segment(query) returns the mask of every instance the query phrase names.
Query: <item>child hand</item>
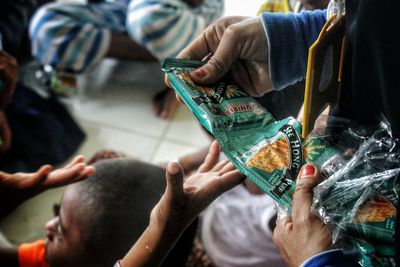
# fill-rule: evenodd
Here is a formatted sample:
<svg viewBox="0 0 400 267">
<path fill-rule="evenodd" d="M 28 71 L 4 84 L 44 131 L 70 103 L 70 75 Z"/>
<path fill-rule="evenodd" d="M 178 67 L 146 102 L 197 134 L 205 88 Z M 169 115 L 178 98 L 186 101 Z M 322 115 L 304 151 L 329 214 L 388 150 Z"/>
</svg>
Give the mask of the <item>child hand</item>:
<svg viewBox="0 0 400 267">
<path fill-rule="evenodd" d="M 178 229 L 184 228 L 205 208 L 215 199 L 220 195 L 226 191 L 241 183 L 245 177 L 241 172 L 237 170 L 228 160 L 218 162 L 220 150 L 218 143 L 215 140 L 210 147 L 209 152 L 203 164 L 199 167 L 198 171 L 185 180 L 183 172 L 179 163 L 173 162 L 169 163 L 166 170 L 167 187 L 165 192 L 158 204 L 154 208 L 151 215 L 151 223 L 155 223 L 161 225 L 169 225 Z"/>
<path fill-rule="evenodd" d="M 95 170 L 93 166 L 86 166 L 83 156 L 77 156 L 68 164 L 64 167 L 53 171 L 51 165 L 44 165 L 39 170 L 34 173 L 20 173 L 10 174 L 0 171 L 0 201 L 7 204 L 1 206 L 0 211 L 0 218 L 4 216 L 13 210 L 19 205 L 26 200 L 48 189 L 63 186 L 81 180 L 87 176 L 93 174 Z"/>
<path fill-rule="evenodd" d="M 162 197 L 151 213 L 149 226 L 131 249 L 119 263 L 122 267 L 130 267 L 159 266 L 186 227 L 192 222 L 195 217 L 216 198 L 221 194 L 237 185 L 243 181 L 244 177 L 233 165 L 226 160 L 218 163 L 219 153 L 219 146 L 217 142 L 213 142 L 209 150 L 207 157 L 196 173 L 184 180 L 184 173 L 179 163 L 175 162 L 169 163 L 166 169 L 166 173 L 167 187 Z"/>
</svg>

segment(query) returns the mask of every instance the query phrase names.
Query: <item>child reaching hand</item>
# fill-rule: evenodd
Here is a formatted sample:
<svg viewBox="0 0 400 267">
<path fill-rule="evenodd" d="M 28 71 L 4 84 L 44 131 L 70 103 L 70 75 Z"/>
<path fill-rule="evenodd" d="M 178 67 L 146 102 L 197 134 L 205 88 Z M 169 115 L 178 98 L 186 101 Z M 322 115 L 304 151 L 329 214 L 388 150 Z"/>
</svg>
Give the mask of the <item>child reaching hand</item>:
<svg viewBox="0 0 400 267">
<path fill-rule="evenodd" d="M 205 160 L 196 173 L 192 175 L 185 180 L 181 166 L 177 162 L 172 162 L 167 166 L 166 173 L 167 186 L 163 196 L 151 212 L 149 225 L 135 244 L 122 260 L 117 262 L 114 266 L 121 267 L 158 266 L 163 260 L 184 230 L 197 216 L 200 212 L 204 209 L 220 195 L 239 184 L 243 181 L 244 177 L 228 160 L 218 161 L 220 149 L 218 143 L 214 141 Z"/>
</svg>

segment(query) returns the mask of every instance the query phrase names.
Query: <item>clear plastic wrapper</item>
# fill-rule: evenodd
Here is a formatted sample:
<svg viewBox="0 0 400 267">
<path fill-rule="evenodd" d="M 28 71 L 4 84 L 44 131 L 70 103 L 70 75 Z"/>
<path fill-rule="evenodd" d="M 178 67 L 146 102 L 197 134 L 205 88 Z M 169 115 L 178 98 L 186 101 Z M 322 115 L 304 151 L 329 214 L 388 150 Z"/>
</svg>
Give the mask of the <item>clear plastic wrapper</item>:
<svg viewBox="0 0 400 267">
<path fill-rule="evenodd" d="M 325 180 L 314 189 L 313 212 L 331 227 L 334 243 L 342 245 L 352 250 L 359 256 L 360 262 L 363 266 L 392 266 L 394 254 L 394 232 L 399 189 L 397 179 L 400 173 L 400 153 L 398 140 L 392 137 L 390 128 L 383 118 L 378 127 L 360 127 L 347 120 L 331 117 L 322 117 L 317 121 L 315 129 L 304 141 L 301 137 L 301 124 L 292 118 L 276 121 L 269 112 L 251 97 L 247 96 L 229 76 L 214 85 L 201 86 L 194 83 L 188 73 L 204 64 L 204 62 L 178 59 L 166 59 L 161 66 L 167 74 L 174 89 L 201 123 L 217 140 L 228 159 L 251 180 L 278 203 L 278 215 L 287 216 L 291 214 L 291 205 L 298 172 L 303 164 L 310 162 L 319 167 Z"/>
<path fill-rule="evenodd" d="M 335 146 L 340 153 L 334 156 L 321 165 L 321 171 L 325 177 L 324 181 L 317 186 L 314 190 L 313 212 L 319 216 L 323 221 L 331 227 L 333 242 L 341 240 L 347 245 L 356 248 L 361 256 L 360 262 L 365 266 L 394 266 L 394 249 L 395 227 L 397 211 L 399 186 L 398 179 L 400 172 L 400 156 L 399 141 L 392 137 L 390 127 L 383 118 L 381 123 L 372 131 L 363 127 L 346 124 L 336 127 L 334 122 L 322 132 L 312 133 L 309 138 L 317 137 Z"/>
</svg>

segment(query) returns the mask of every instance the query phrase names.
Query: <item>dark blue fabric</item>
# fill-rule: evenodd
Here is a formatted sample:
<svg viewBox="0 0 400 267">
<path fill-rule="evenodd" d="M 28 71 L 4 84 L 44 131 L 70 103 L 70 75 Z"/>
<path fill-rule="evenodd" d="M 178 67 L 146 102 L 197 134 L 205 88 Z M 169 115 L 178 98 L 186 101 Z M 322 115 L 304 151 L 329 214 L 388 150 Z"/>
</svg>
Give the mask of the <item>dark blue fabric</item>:
<svg viewBox="0 0 400 267">
<path fill-rule="evenodd" d="M 310 260 L 305 263 L 302 267 L 340 267 L 357 267 L 361 266 L 359 265 L 354 257 L 346 254 L 341 250 L 336 249 L 338 250 L 332 250 L 314 257 Z"/>
<path fill-rule="evenodd" d="M 66 108 L 53 97 L 46 100 L 30 89 L 20 84 L 18 84 L 14 97 L 11 104 L 6 108 L 6 113 L 12 132 L 13 138 L 11 151 L 0 158 L 0 170 L 7 172 L 31 172 L 36 170 L 44 164 L 52 164 L 54 165 L 62 163 L 74 154 L 84 140 L 85 135 L 66 109 Z"/>
<path fill-rule="evenodd" d="M 318 10 L 314 11 L 305 11 L 297 14 L 291 13 L 284 14 L 282 13 L 271 13 L 267 12 L 260 15 L 263 22 L 268 38 L 269 48 L 269 59 L 270 75 L 275 89 L 280 90 L 297 82 L 305 79 L 307 63 L 308 49 L 317 38 L 326 21 L 326 12 L 323 10 Z"/>
<path fill-rule="evenodd" d="M 20 63 L 30 58 L 30 42 L 28 36 L 28 26 L 30 18 L 34 11 L 37 5 L 36 0 L 0 0 L 0 32 L 2 33 L 4 50 L 18 59 Z"/>
</svg>

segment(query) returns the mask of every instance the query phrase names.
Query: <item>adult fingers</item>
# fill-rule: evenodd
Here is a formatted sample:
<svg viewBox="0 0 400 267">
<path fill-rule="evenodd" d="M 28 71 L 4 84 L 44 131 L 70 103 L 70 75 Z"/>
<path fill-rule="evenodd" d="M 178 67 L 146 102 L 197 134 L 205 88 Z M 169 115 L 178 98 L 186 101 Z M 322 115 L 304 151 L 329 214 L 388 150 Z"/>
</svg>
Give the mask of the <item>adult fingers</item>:
<svg viewBox="0 0 400 267">
<path fill-rule="evenodd" d="M 321 176 L 319 170 L 312 164 L 308 163 L 302 167 L 297 179 L 295 191 L 293 195 L 293 203 L 292 218 L 294 223 L 298 222 L 300 223 L 309 221 L 316 217 L 311 213 L 311 208 L 313 196 L 313 189 L 321 180 Z"/>
<path fill-rule="evenodd" d="M 207 28 L 201 33 L 198 37 L 194 39 L 192 43 L 180 52 L 177 57 L 180 58 L 184 58 L 194 60 L 201 60 L 205 57 L 210 53 L 214 52 L 212 48 L 218 46 L 219 42 L 217 38 L 215 38 L 213 33 L 215 32 L 214 28 L 214 25 L 211 25 Z"/>
<path fill-rule="evenodd" d="M 227 28 L 234 24 L 238 23 L 245 20 L 249 18 L 244 16 L 226 16 L 228 17 L 223 17 L 217 20 L 212 24 L 205 29 L 190 45 L 181 51 L 177 57 L 180 58 L 186 58 L 196 60 L 202 60 L 208 57 L 210 53 L 214 54 L 220 44 L 220 42 L 224 35 Z"/>
<path fill-rule="evenodd" d="M 234 24 L 226 29 L 218 46 L 214 53 L 204 66 L 201 67 L 192 72 L 191 71 L 191 76 L 194 81 L 201 84 L 207 84 L 214 83 L 221 79 L 229 70 L 233 62 L 238 59 L 238 47 L 240 44 L 236 42 L 238 34 L 235 29 Z"/>
<path fill-rule="evenodd" d="M 285 242 L 286 242 L 288 238 L 288 234 L 292 231 L 293 227 L 293 223 L 290 217 L 282 217 L 284 218 L 278 220 L 276 224 L 276 226 L 273 232 L 273 241 L 275 244 L 281 255 L 285 260 L 288 259 L 288 256 L 285 249 Z M 293 242 L 292 240 L 289 241 Z"/>
<path fill-rule="evenodd" d="M 217 163 L 219 158 L 220 151 L 220 147 L 217 141 L 213 141 L 213 142 L 210 147 L 209 151 L 202 165 L 199 167 L 198 172 L 207 172 L 211 170 Z"/>
<path fill-rule="evenodd" d="M 221 42 L 225 35 L 226 29 L 232 25 L 247 19 L 247 17 L 239 16 L 232 16 L 230 17 L 224 17 L 218 20 L 209 26 L 188 46 L 179 53 L 178 58 L 185 58 L 195 60 L 201 60 L 206 61 L 205 58 L 209 59 L 210 55 L 217 54 L 212 58 L 210 63 L 205 68 L 206 70 L 214 65 L 220 66 L 220 62 L 225 63 L 226 58 L 224 55 L 221 59 L 221 53 L 223 55 L 229 51 L 224 51 L 226 44 L 222 44 L 222 50 L 220 47 Z M 194 80 L 201 83 L 209 83 L 214 82 L 219 79 L 216 77 L 209 77 L 204 80 L 201 78 L 197 79 L 195 76 Z M 172 87 L 166 74 L 165 81 L 168 86 Z M 201 77 L 203 72 L 199 70 Z M 227 69 L 222 71 L 226 73 Z M 219 74 L 221 78 L 223 74 Z M 235 45 L 231 44 L 227 43 L 230 45 Z M 196 74 L 192 75 L 196 76 Z"/>
<path fill-rule="evenodd" d="M 282 217 L 281 217 L 277 220 L 275 229 L 274 230 L 274 237 L 276 234 L 279 239 L 279 236 L 286 232 L 288 232 L 292 231 L 293 227 L 293 225 L 292 218 L 289 216 L 284 216 Z"/>
<path fill-rule="evenodd" d="M 208 30 L 212 32 L 212 29 L 213 25 L 210 25 L 207 29 L 200 34 L 191 44 L 184 49 L 178 54 L 177 58 L 182 58 L 196 60 L 200 60 L 202 59 L 211 52 L 210 49 L 209 41 L 207 40 L 207 36 L 211 36 L 206 34 Z M 168 75 L 166 74 L 164 77 L 165 84 L 169 87 L 172 88 Z"/>
</svg>

